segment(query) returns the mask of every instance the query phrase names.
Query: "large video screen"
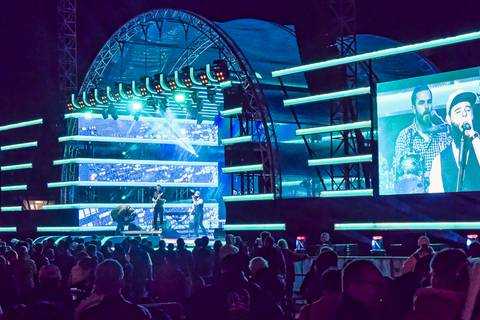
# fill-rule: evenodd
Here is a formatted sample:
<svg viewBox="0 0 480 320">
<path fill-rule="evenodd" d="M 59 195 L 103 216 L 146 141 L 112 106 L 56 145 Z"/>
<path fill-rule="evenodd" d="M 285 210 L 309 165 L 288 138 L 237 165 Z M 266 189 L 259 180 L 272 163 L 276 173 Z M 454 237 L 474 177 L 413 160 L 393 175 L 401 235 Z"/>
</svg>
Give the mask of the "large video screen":
<svg viewBox="0 0 480 320">
<path fill-rule="evenodd" d="M 433 193 L 467 191 L 480 191 L 480 140 L 476 131 L 480 131 L 480 112 L 478 112 L 478 98 L 480 91 L 480 67 L 383 83 L 377 85 L 377 94 L 379 191 L 380 195 Z"/>
</svg>

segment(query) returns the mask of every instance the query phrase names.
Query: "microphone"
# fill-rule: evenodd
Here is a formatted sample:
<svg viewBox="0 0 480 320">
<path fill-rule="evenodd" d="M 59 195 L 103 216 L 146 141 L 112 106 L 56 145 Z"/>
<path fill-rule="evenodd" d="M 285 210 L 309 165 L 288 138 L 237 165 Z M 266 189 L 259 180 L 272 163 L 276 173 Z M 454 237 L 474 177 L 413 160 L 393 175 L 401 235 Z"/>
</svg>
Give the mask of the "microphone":
<svg viewBox="0 0 480 320">
<path fill-rule="evenodd" d="M 461 128 L 463 131 L 464 132 L 468 130 L 471 130 L 472 129 L 471 125 L 467 122 L 464 122 L 461 126 Z"/>
</svg>

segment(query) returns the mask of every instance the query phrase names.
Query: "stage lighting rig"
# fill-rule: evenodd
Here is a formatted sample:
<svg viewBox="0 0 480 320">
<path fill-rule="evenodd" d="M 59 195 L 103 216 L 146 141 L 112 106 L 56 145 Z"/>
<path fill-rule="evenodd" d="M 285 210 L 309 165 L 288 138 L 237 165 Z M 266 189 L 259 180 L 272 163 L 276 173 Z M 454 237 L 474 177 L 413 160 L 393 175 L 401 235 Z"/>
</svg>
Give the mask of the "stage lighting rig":
<svg viewBox="0 0 480 320">
<path fill-rule="evenodd" d="M 170 79 L 169 81 L 168 79 L 168 85 L 171 90 L 173 90 L 177 89 L 177 84 L 174 79 Z"/>
<path fill-rule="evenodd" d="M 185 92 L 179 91 L 175 91 L 173 94 L 173 96 L 174 100 L 177 104 L 182 105 L 186 102 L 187 98 L 187 96 Z"/>
<path fill-rule="evenodd" d="M 191 78 L 190 77 L 190 67 L 188 66 L 182 68 L 180 74 L 180 78 L 184 85 L 188 88 L 192 87 L 193 86 L 193 82 Z"/>
<path fill-rule="evenodd" d="M 200 80 L 203 85 L 207 85 L 209 82 L 207 75 L 205 71 L 202 71 L 199 76 Z"/>
<path fill-rule="evenodd" d="M 67 111 L 73 111 L 74 107 L 72 103 L 70 102 L 68 102 L 66 108 L 67 106 Z"/>
<path fill-rule="evenodd" d="M 225 81 L 229 79 L 229 74 L 228 65 L 226 61 L 222 59 L 218 59 L 213 62 L 213 72 L 215 77 L 217 81 L 221 82 Z"/>
<path fill-rule="evenodd" d="M 101 113 L 104 120 L 105 118 L 105 120 L 108 119 L 109 114 L 108 113 L 108 108 L 103 108 Z"/>
<path fill-rule="evenodd" d="M 142 112 L 143 108 L 143 103 L 139 101 L 133 101 L 128 105 L 128 109 L 131 115 L 133 115 L 135 121 L 138 121 Z"/>
</svg>

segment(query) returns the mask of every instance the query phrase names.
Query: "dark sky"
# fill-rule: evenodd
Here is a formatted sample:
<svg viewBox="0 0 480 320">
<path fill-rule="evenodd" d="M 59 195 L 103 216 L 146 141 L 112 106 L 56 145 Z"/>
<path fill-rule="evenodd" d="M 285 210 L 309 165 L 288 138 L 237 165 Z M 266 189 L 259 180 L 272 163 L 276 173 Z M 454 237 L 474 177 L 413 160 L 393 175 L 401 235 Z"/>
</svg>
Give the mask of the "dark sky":
<svg viewBox="0 0 480 320">
<path fill-rule="evenodd" d="M 27 119 L 46 114 L 54 114 L 59 111 L 56 106 L 58 69 L 56 47 L 57 30 L 56 1 L 15 0 L 3 2 L 1 6 L 0 33 L 2 41 L 0 79 L 1 87 L 0 98 L 1 113 L 0 124 Z M 78 0 L 78 59 L 80 79 L 84 74 L 101 46 L 115 30 L 132 17 L 146 11 L 161 7 L 170 7 L 193 11 L 215 21 L 223 21 L 239 18 L 255 18 L 268 20 L 284 24 L 294 24 L 299 32 L 299 43 L 308 50 L 316 46 L 315 35 L 324 33 L 329 20 L 322 9 L 325 1 L 315 0 L 245 0 L 241 1 L 227 0 L 222 1 L 214 0 L 155 1 L 147 0 Z M 480 29 L 480 5 L 473 0 L 446 1 L 406 0 L 401 1 L 369 0 L 357 0 L 357 20 L 359 33 L 372 33 L 389 37 L 407 43 L 426 40 L 473 31 Z M 442 70 L 467 67 L 477 63 L 479 42 L 475 42 L 476 47 L 471 44 L 445 49 L 433 50 L 424 53 Z M 312 51 L 308 56 L 315 60 L 317 53 Z"/>
</svg>

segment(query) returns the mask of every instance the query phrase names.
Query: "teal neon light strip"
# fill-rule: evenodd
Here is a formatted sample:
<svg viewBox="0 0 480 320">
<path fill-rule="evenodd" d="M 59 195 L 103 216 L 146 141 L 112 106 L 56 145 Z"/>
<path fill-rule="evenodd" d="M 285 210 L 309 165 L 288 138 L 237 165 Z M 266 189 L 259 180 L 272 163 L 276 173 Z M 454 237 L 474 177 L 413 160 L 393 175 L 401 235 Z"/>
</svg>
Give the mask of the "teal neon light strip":
<svg viewBox="0 0 480 320">
<path fill-rule="evenodd" d="M 236 107 L 238 108 L 234 108 L 226 110 L 220 111 L 220 114 L 224 117 L 238 115 L 243 113 L 243 108 L 241 107 Z"/>
<path fill-rule="evenodd" d="M 64 181 L 62 182 L 52 182 L 47 184 L 48 189 L 49 188 L 74 187 L 155 187 L 159 182 L 147 182 L 125 181 L 121 182 L 103 181 Z M 163 188 L 164 187 L 218 187 L 218 183 L 176 183 L 160 182 Z"/>
<path fill-rule="evenodd" d="M 37 232 L 43 232 L 47 233 L 52 232 L 99 232 L 110 231 L 114 231 L 116 230 L 116 226 L 93 226 L 91 227 L 37 227 Z"/>
<path fill-rule="evenodd" d="M 317 127 L 302 129 L 296 129 L 296 136 L 309 135 L 327 133 L 340 131 L 360 129 L 371 128 L 371 121 L 369 120 L 367 121 L 363 121 L 351 123 L 347 123 L 338 125 L 328 126 Z"/>
<path fill-rule="evenodd" d="M 325 101 L 355 96 L 362 95 L 370 93 L 370 87 L 363 87 L 349 90 L 335 92 L 316 95 L 306 97 L 291 99 L 287 99 L 283 101 L 285 107 L 288 107 L 303 104 Z"/>
<path fill-rule="evenodd" d="M 74 204 L 61 204 L 49 205 L 45 205 L 39 210 L 55 210 L 78 209 L 110 209 L 115 208 L 121 205 L 126 205 L 126 203 L 78 203 Z M 166 208 L 182 208 L 189 207 L 191 203 L 167 203 L 163 206 Z M 133 204 L 127 204 L 134 208 L 152 208 L 152 203 L 135 203 Z M 218 203 L 205 203 L 204 207 L 210 207 L 214 208 L 218 207 Z"/>
<path fill-rule="evenodd" d="M 68 113 L 64 115 L 64 119 L 72 119 L 85 118 L 85 114 L 81 112 L 77 112 L 73 113 Z M 164 118 L 154 117 L 142 117 L 141 120 L 143 122 L 154 122 L 159 123 L 169 121 Z M 187 119 L 173 119 L 174 123 L 187 123 L 196 124 L 197 120 Z M 130 121 L 134 121 L 133 116 L 129 115 L 120 115 L 117 121 L 120 120 Z M 91 116 L 92 119 L 102 119 L 103 121 L 103 116 L 99 113 L 92 113 Z M 210 120 L 204 120 L 201 124 L 214 124 L 214 121 Z"/>
<path fill-rule="evenodd" d="M 17 228 L 15 227 L 0 227 L 0 233 L 13 233 L 17 232 Z"/>
<path fill-rule="evenodd" d="M 433 48 L 480 39 L 480 31 L 469 33 L 446 38 L 433 40 L 425 42 L 392 48 L 351 56 L 344 57 L 326 61 L 319 62 L 285 69 L 272 72 L 272 77 L 279 77 L 304 72 L 342 65 L 352 63 L 373 59 L 381 58 L 400 54 L 418 51 Z"/>
<path fill-rule="evenodd" d="M 372 160 L 372 155 L 361 155 L 357 156 L 339 157 L 332 158 L 318 159 L 314 159 L 308 160 L 308 166 L 313 166 L 332 165 L 347 164 L 365 162 L 371 162 Z"/>
<path fill-rule="evenodd" d="M 38 142 L 36 141 L 32 141 L 34 142 L 29 142 L 17 144 L 1 146 L 0 149 L 0 151 L 4 151 L 18 149 L 25 148 L 36 147 L 38 146 Z"/>
<path fill-rule="evenodd" d="M 54 160 L 53 163 L 55 165 L 78 164 L 127 164 L 150 165 L 179 165 L 202 166 L 218 166 L 218 162 L 200 162 L 178 161 L 168 161 L 146 160 L 140 160 L 124 159 L 112 159 L 90 158 L 71 158 L 73 159 L 68 159 Z"/>
<path fill-rule="evenodd" d="M 32 163 L 23 163 L 25 164 L 10 165 L 6 166 L 2 166 L 0 167 L 0 171 L 8 171 L 25 169 L 29 169 L 33 168 L 33 167 Z"/>
<path fill-rule="evenodd" d="M 322 191 L 320 195 L 320 197 L 325 197 L 323 198 L 332 197 L 345 197 L 366 196 L 373 196 L 373 189 L 359 189 L 357 190 L 348 190 L 328 191 Z"/>
<path fill-rule="evenodd" d="M 237 202 L 246 201 L 267 200 L 274 200 L 274 196 L 272 192 L 268 194 L 258 194 L 246 195 L 228 196 L 224 196 L 223 198 L 224 202 Z"/>
<path fill-rule="evenodd" d="M 274 231 L 276 230 L 283 231 L 287 230 L 285 224 L 281 223 L 276 224 L 272 223 L 273 224 L 225 224 L 223 227 L 224 231 Z"/>
<path fill-rule="evenodd" d="M 245 172 L 258 171 L 262 171 L 263 169 L 263 164 L 254 164 L 252 165 L 246 165 L 240 166 L 226 167 L 222 168 L 222 172 L 225 173 L 234 173 Z"/>
<path fill-rule="evenodd" d="M 22 211 L 22 207 L 20 206 L 9 206 L 7 207 L 0 207 L 0 211 L 5 212 L 11 212 L 18 211 Z"/>
<path fill-rule="evenodd" d="M 0 127 L 0 131 L 4 131 L 18 128 L 36 125 L 43 124 L 43 119 L 38 119 L 34 120 L 23 122 L 12 124 L 1 126 Z"/>
<path fill-rule="evenodd" d="M 230 138 L 222 139 L 222 144 L 225 145 L 230 145 L 238 143 L 251 142 L 253 138 L 252 137 L 251 135 L 245 135 L 247 136 L 242 136 Z"/>
<path fill-rule="evenodd" d="M 69 136 L 59 137 L 58 140 L 60 142 L 67 142 L 71 141 L 84 142 L 98 142 L 121 143 L 132 143 L 155 144 L 180 144 L 179 140 L 148 139 L 138 138 L 125 138 L 102 136 L 90 136 L 76 135 L 74 136 Z M 213 146 L 218 146 L 218 144 L 214 142 L 200 141 L 194 141 L 186 141 L 192 145 Z"/>
<path fill-rule="evenodd" d="M 480 229 L 480 222 L 475 222 L 383 222 L 361 223 L 343 223 L 334 225 L 335 230 L 339 231 L 360 230 L 457 230 Z"/>
<path fill-rule="evenodd" d="M 14 191 L 27 190 L 27 185 L 12 185 L 10 186 L 2 186 L 0 187 L 0 191 L 4 192 L 5 191 Z"/>
</svg>

